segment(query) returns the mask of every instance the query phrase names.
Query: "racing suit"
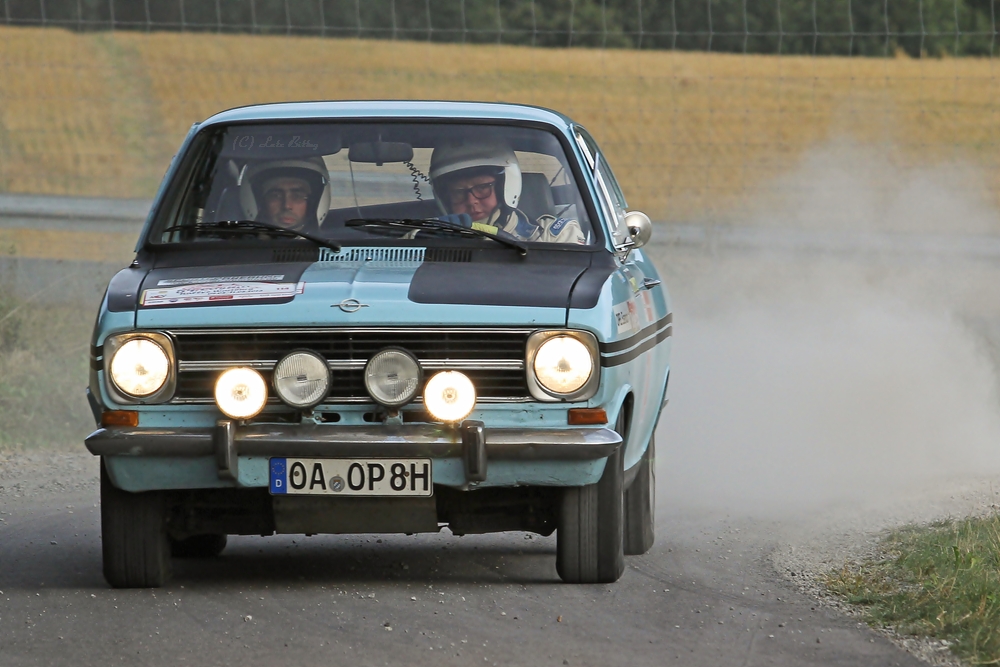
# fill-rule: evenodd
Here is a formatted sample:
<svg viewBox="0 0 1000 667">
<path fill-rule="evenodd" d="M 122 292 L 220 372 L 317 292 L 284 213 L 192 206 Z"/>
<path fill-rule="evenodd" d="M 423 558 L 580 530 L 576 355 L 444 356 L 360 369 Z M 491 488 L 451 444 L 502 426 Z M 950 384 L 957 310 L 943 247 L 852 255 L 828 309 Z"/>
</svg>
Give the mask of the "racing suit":
<svg viewBox="0 0 1000 667">
<path fill-rule="evenodd" d="M 498 207 L 487 219 L 471 223 L 473 228 L 493 234 L 497 234 L 499 230 L 525 241 L 586 244 L 587 240 L 578 221 L 566 218 L 558 218 L 552 215 L 542 215 L 533 223 L 527 215 L 518 209 L 506 209 Z"/>
</svg>

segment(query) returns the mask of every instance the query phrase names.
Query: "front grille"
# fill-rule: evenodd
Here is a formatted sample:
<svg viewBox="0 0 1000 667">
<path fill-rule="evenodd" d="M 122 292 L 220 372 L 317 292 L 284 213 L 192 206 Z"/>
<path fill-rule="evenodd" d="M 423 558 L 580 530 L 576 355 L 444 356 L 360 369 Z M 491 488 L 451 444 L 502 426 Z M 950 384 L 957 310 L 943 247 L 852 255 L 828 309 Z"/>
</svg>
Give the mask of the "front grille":
<svg viewBox="0 0 1000 667">
<path fill-rule="evenodd" d="M 313 328 L 307 329 L 229 330 L 172 331 L 179 369 L 175 403 L 212 402 L 216 378 L 226 368 L 245 365 L 255 368 L 270 382 L 273 366 L 286 354 L 297 349 L 313 350 L 326 358 L 331 369 L 331 388 L 325 403 L 371 403 L 363 383 L 363 366 L 374 353 L 388 346 L 402 347 L 417 356 L 427 376 L 441 369 L 456 369 L 468 375 L 477 389 L 478 400 L 482 402 L 513 402 L 530 400 L 523 363 L 525 346 L 530 331 L 514 329 L 470 329 L 436 328 L 406 329 L 384 328 L 371 329 Z"/>
</svg>

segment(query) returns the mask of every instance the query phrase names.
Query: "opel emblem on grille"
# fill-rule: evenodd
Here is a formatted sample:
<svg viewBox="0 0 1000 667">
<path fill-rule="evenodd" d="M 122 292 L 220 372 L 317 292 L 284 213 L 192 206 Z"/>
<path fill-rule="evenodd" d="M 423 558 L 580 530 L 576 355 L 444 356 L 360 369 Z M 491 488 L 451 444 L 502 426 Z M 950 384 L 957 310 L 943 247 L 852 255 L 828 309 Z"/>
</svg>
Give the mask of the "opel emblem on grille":
<svg viewBox="0 0 1000 667">
<path fill-rule="evenodd" d="M 354 313 L 364 307 L 368 307 L 370 304 L 365 304 L 354 298 L 347 298 L 335 306 L 341 309 L 344 313 Z"/>
</svg>

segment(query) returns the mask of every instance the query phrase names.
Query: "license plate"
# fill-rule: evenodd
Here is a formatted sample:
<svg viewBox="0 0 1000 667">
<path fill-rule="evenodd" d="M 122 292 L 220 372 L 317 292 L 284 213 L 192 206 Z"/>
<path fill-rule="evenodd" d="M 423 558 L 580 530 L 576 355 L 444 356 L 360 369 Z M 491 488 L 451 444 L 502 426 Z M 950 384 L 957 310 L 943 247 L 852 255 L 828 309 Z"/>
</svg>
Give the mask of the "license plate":
<svg viewBox="0 0 1000 667">
<path fill-rule="evenodd" d="M 433 492 L 431 459 L 337 459 L 281 458 L 270 458 L 270 494 L 301 495 L 379 496 L 431 496 Z"/>
</svg>

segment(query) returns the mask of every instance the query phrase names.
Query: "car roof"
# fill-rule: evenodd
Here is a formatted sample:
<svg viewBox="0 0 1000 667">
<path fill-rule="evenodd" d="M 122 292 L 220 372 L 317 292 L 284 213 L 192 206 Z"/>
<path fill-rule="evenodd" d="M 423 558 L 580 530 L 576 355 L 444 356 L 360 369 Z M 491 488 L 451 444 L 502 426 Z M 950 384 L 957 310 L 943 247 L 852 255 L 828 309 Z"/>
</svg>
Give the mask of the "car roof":
<svg viewBox="0 0 1000 667">
<path fill-rule="evenodd" d="M 289 102 L 244 106 L 220 112 L 207 119 L 201 126 L 235 122 L 334 119 L 342 120 L 357 119 L 426 119 L 509 120 L 545 123 L 566 130 L 574 122 L 561 113 L 541 107 L 517 104 L 476 102 L 375 100 L 371 101 L 329 101 Z"/>
</svg>

